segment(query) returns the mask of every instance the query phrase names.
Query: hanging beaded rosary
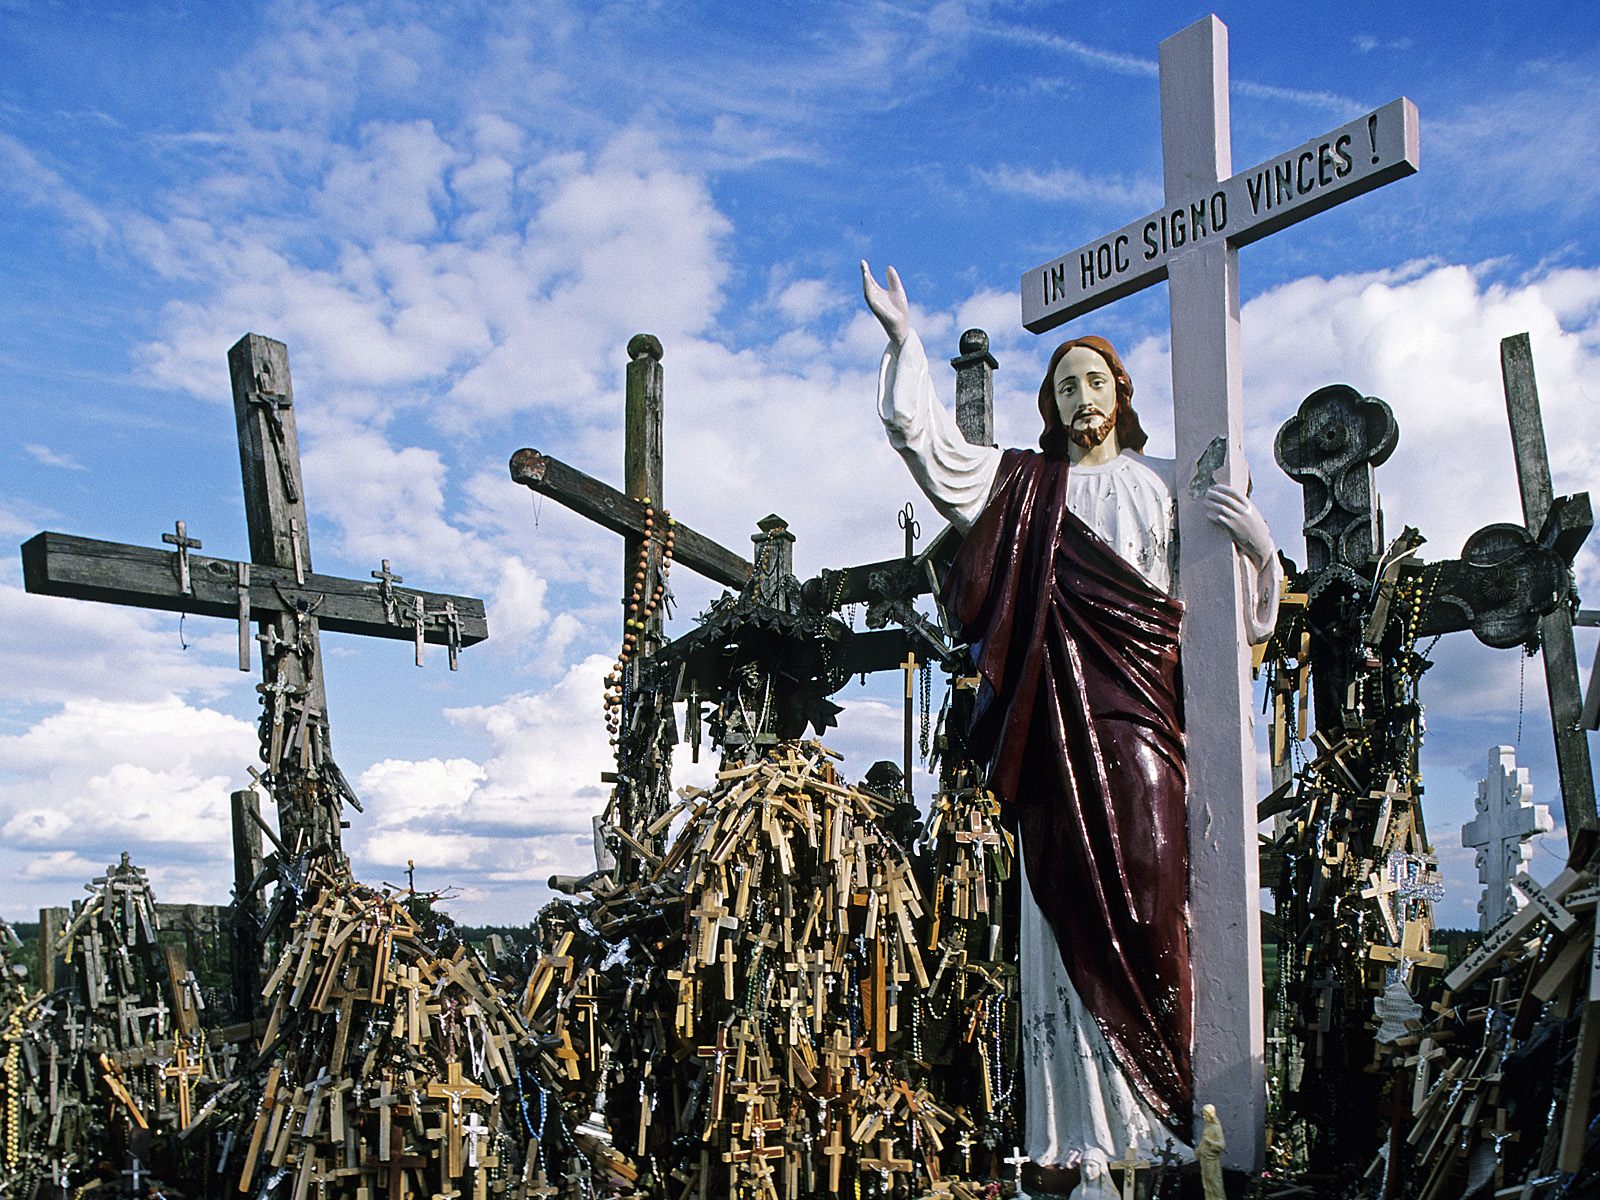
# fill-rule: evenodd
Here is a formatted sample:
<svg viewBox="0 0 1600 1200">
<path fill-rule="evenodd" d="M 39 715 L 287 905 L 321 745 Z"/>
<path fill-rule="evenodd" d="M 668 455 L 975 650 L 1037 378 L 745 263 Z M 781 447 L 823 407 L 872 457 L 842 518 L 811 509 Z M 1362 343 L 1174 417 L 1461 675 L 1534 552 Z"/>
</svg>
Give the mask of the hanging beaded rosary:
<svg viewBox="0 0 1600 1200">
<path fill-rule="evenodd" d="M 667 509 L 661 510 L 665 531 L 660 540 L 661 554 L 657 578 L 648 600 L 644 599 L 651 549 L 657 540 L 655 510 L 648 498 L 642 500 L 644 507 L 644 532 L 626 608 L 625 630 L 619 655 L 605 682 L 605 717 L 610 743 L 615 746 L 620 739 L 625 676 L 639 646 L 640 640 L 661 605 L 673 559 L 675 536 L 675 522 Z"/>
</svg>

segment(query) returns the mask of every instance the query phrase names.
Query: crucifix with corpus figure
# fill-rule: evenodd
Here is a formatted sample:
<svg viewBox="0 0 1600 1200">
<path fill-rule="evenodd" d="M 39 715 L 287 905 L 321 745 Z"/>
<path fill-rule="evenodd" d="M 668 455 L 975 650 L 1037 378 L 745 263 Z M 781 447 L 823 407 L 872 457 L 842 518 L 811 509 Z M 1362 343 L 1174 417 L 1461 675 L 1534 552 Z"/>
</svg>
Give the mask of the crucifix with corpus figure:
<svg viewBox="0 0 1600 1200">
<path fill-rule="evenodd" d="M 253 641 L 262 646 L 262 748 L 267 770 L 259 776 L 277 800 L 282 845 L 339 847 L 340 805 L 354 798 L 332 758 L 320 639 L 322 630 L 411 641 L 421 666 L 423 643 L 444 644 L 454 667 L 457 650 L 488 637 L 484 606 L 480 599 L 398 588 L 386 561 L 370 583 L 314 573 L 287 348 L 276 340 L 248 333 L 228 353 L 244 490 L 250 556 L 241 562 L 192 554 L 203 546 L 182 520 L 163 539 L 172 552 L 44 531 L 22 545 L 25 588 L 28 592 L 234 620 L 238 624 L 239 670 L 250 671 Z M 251 864 L 259 858 L 255 791 L 247 789 L 233 794 L 238 893 L 242 897 L 255 878 Z"/>
<path fill-rule="evenodd" d="M 1026 864 L 1031 849 L 1051 877 L 1114 874 L 1091 891 L 1123 898 L 1080 928 L 1082 905 L 1031 888 L 1048 920 L 1035 950 L 1085 977 L 1072 1020 L 1112 1046 L 1103 1110 L 1134 1112 L 1194 1140 L 1193 1112 L 1209 1101 L 1231 1131 L 1228 1164 L 1250 1170 L 1262 1161 L 1265 1107 L 1257 846 L 1248 643 L 1269 634 L 1279 576 L 1270 535 L 1246 493 L 1237 248 L 1417 169 L 1416 109 L 1401 98 L 1247 171 L 1232 173 L 1229 139 L 1226 28 L 1212 15 L 1161 43 L 1160 74 L 1165 201 L 1160 210 L 1024 274 L 1023 325 L 1041 333 L 1165 279 L 1169 284 L 1176 459 L 1169 469 L 1132 453 L 1144 445 L 1121 360 L 1102 338 L 1077 339 L 1058 348 L 1040 391 L 1044 454 L 964 445 L 933 393 L 897 274 L 881 289 L 862 264 L 867 301 L 891 337 L 880 376 L 880 411 L 893 444 L 937 508 L 967 534 L 944 587 L 944 603 L 975 647 L 987 688 L 972 741 L 998 793 L 1015 800 Z M 1085 1149 L 1115 1152 L 1120 1128 L 1050 1129 L 1029 1116 L 1029 1150 L 1049 1145 L 1041 1166 L 1066 1166 Z M 1187 879 L 1145 852 L 1150 830 L 1096 831 L 1116 805 L 1161 813 L 1155 842 L 1188 841 Z M 1061 587 L 1064 571 L 1074 579 L 1075 601 L 1024 627 L 1036 591 Z M 1049 1088 L 1077 1086 L 1063 1080 L 1028 1085 L 1028 1112 L 1061 1111 Z M 1115 646 L 1131 661 L 1123 670 L 1084 665 L 1086 646 Z M 1124 948 L 1126 981 L 1097 965 L 1105 939 Z M 1183 611 L 1169 595 L 1173 541 L 1182 596 L 1206 598 Z M 1051 824 L 1068 807 L 1085 811 L 1076 840 Z M 1119 715 L 1132 704 L 1150 718 L 1133 733 Z M 1029 990 L 1024 910 L 1024 1023 Z M 1119 692 L 1111 711 L 1095 697 L 1105 689 Z M 1034 1081 L 1054 1079 L 1048 1065 L 1032 1071 Z M 1126 595 L 1141 595 L 1131 624 Z"/>
</svg>

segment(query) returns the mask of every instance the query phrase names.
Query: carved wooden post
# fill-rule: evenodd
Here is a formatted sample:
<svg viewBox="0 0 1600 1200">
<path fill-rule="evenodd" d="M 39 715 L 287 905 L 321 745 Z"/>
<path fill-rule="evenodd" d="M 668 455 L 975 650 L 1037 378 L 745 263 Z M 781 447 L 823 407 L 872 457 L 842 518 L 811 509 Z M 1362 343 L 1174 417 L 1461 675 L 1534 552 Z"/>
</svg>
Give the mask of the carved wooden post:
<svg viewBox="0 0 1600 1200">
<path fill-rule="evenodd" d="M 244 900 L 263 866 L 259 820 L 259 798 L 253 787 L 230 793 L 234 857 L 234 906 L 232 914 L 231 949 L 234 987 L 233 993 L 240 1021 L 254 1018 L 260 987 L 259 973 L 261 948 L 259 934 L 264 912 L 262 897 L 257 893 Z"/>
<path fill-rule="evenodd" d="M 300 581 L 312 571 L 288 354 L 283 342 L 249 333 L 230 349 L 228 359 L 237 426 L 245 504 L 252 562 L 293 570 Z M 304 653 L 283 652 L 263 654 L 263 683 L 288 688 L 313 715 L 309 723 L 319 737 L 327 757 L 331 757 L 326 696 L 321 667 L 317 617 L 309 614 L 278 614 L 260 624 L 274 632 L 277 645 L 299 645 Z M 325 806 L 306 811 L 291 798 L 296 789 L 273 788 L 279 805 L 280 835 L 291 848 L 303 831 L 313 844 L 324 842 L 339 847 L 339 823 Z"/>
<path fill-rule="evenodd" d="M 40 970 L 39 986 L 46 995 L 55 990 L 57 961 L 54 947 L 66 922 L 63 917 L 69 910 L 58 908 L 40 908 L 39 913 L 39 947 L 38 958 Z"/>
<path fill-rule="evenodd" d="M 957 373 L 956 402 L 956 422 L 965 440 L 971 444 L 983 446 L 994 446 L 993 399 L 992 373 L 999 365 L 989 351 L 989 339 L 985 330 L 974 328 L 962 333 L 959 344 L 960 354 L 950 361 Z"/>
<path fill-rule="evenodd" d="M 1582 724 L 1583 697 L 1580 690 L 1572 630 L 1572 611 L 1564 600 L 1539 620 L 1539 634 L 1544 656 L 1546 681 L 1569 844 L 1581 829 L 1596 827 L 1597 821 L 1593 774 L 1586 734 Z M 1540 535 L 1554 498 L 1529 336 L 1525 333 L 1501 340 L 1502 373 L 1526 529 L 1536 537 Z"/>
<path fill-rule="evenodd" d="M 656 533 L 664 532 L 663 475 L 663 402 L 664 398 L 663 347 L 655 336 L 643 333 L 633 336 L 628 345 L 629 362 L 626 373 L 624 469 L 624 493 L 632 499 L 643 501 L 655 509 Z M 625 538 L 625 570 L 623 586 L 625 613 L 641 554 L 647 542 L 644 537 L 631 534 Z M 663 622 L 659 608 L 640 635 L 640 657 L 648 656 L 660 647 Z M 660 571 L 659 551 L 652 546 L 642 592 L 646 601 L 652 592 Z"/>
</svg>

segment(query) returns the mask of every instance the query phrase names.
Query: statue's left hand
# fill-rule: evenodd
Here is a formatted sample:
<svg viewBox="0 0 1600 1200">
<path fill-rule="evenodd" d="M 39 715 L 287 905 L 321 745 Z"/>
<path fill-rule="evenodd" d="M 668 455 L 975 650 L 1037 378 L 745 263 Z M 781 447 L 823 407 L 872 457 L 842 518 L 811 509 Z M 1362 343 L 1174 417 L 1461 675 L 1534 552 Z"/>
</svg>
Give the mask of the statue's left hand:
<svg viewBox="0 0 1600 1200">
<path fill-rule="evenodd" d="M 1251 499 L 1237 488 L 1226 484 L 1216 484 L 1206 492 L 1205 503 L 1209 518 L 1227 532 L 1239 549 L 1258 571 L 1264 568 L 1270 558 L 1277 550 L 1264 517 Z"/>
</svg>

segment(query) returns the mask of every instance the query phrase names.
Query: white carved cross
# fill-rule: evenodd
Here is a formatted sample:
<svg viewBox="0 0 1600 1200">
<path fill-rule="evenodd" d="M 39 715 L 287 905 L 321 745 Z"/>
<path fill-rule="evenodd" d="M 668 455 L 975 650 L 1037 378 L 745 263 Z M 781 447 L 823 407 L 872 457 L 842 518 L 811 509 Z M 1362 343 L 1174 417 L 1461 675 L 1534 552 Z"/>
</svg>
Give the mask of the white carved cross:
<svg viewBox="0 0 1600 1200">
<path fill-rule="evenodd" d="M 1487 775 L 1478 785 L 1475 818 L 1461 827 L 1461 845 L 1476 850 L 1479 879 L 1485 888 L 1478 904 L 1481 931 L 1488 932 L 1509 913 L 1528 904 L 1527 898 L 1511 885 L 1514 878 L 1525 869 L 1532 856 L 1531 838 L 1554 828 L 1548 805 L 1531 803 L 1533 789 L 1527 768 L 1517 766 L 1513 747 L 1497 746 L 1489 750 Z"/>
<path fill-rule="evenodd" d="M 1212 481 L 1245 488 L 1237 247 L 1417 170 L 1418 122 L 1414 105 L 1403 97 L 1238 175 L 1231 165 L 1226 27 L 1213 14 L 1163 41 L 1159 54 L 1165 202 L 1160 210 L 1024 274 L 1022 281 L 1023 324 L 1037 334 L 1165 279 L 1169 285 L 1181 590 L 1192 599 L 1182 629 L 1190 799 L 1190 901 L 1195 989 L 1195 1104 L 1213 1103 L 1228 1134 L 1227 1165 L 1250 1171 L 1262 1164 L 1265 1094 L 1254 741 L 1240 579 L 1231 541 L 1205 518 L 1201 498 Z M 1213 474 L 1201 461 L 1217 438 L 1224 458 Z"/>
</svg>

